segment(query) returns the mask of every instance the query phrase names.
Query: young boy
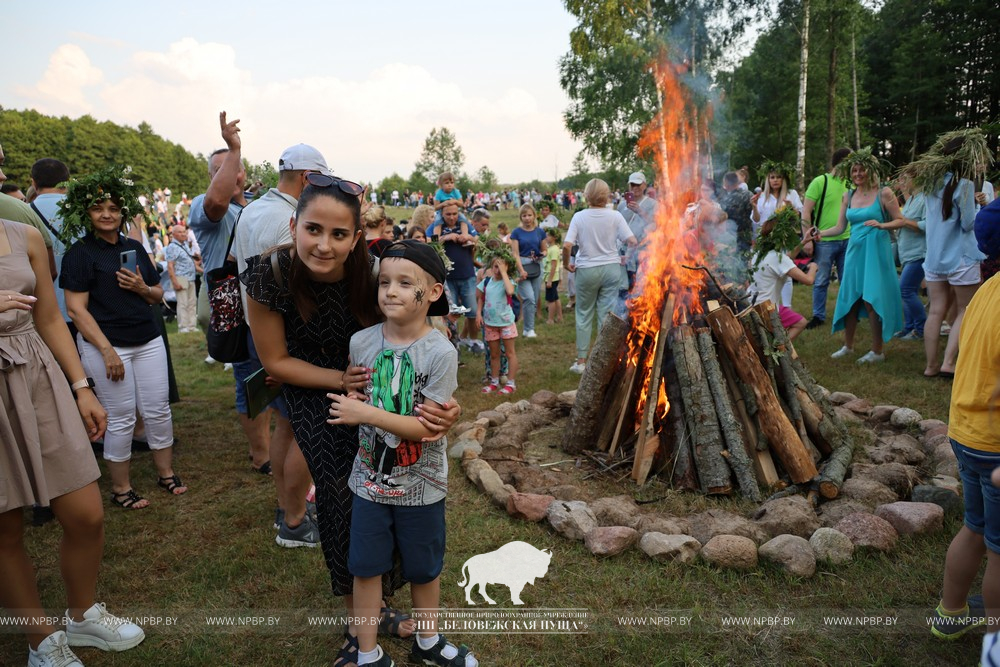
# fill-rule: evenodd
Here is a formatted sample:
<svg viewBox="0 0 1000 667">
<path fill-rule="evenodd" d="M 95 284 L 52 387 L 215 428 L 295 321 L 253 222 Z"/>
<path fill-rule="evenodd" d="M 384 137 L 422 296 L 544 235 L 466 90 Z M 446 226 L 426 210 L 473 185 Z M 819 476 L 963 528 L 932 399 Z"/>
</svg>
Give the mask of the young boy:
<svg viewBox="0 0 1000 667">
<path fill-rule="evenodd" d="M 354 496 L 348 568 L 354 574 L 354 616 L 372 621 L 357 626 L 359 649 L 357 664 L 391 667 L 394 663 L 376 642 L 382 595 L 382 575 L 392 569 L 394 549 L 399 551 L 404 577 L 410 582 L 414 609 L 438 609 L 445 543 L 445 501 L 448 473 L 445 436 L 433 442 L 422 442 L 433 435 L 413 414 L 414 406 L 422 402 L 445 404 L 457 386 L 457 353 L 445 336 L 428 324 L 428 316 L 447 316 L 448 304 L 444 294 L 445 266 L 434 247 L 411 240 L 393 243 L 381 254 L 377 301 L 387 321 L 354 334 L 350 346 L 351 363 L 372 369 L 365 397 L 331 394 L 330 423 L 358 425 L 360 445 L 348 483 Z M 465 646 L 458 648 L 436 632 L 436 614 L 423 616 L 411 650 L 412 662 L 449 665 L 458 656 L 466 667 L 479 665 Z"/>
<path fill-rule="evenodd" d="M 438 178 L 437 183 L 439 187 L 434 196 L 435 219 L 428 230 L 429 237 L 435 235 L 435 228 L 442 222 L 443 216 L 443 208 L 449 203 L 456 203 L 460 210 L 465 206 L 465 202 L 460 191 L 455 188 L 455 178 L 453 172 L 441 172 Z M 468 219 L 460 211 L 459 216 L 461 222 L 468 224 Z"/>
</svg>

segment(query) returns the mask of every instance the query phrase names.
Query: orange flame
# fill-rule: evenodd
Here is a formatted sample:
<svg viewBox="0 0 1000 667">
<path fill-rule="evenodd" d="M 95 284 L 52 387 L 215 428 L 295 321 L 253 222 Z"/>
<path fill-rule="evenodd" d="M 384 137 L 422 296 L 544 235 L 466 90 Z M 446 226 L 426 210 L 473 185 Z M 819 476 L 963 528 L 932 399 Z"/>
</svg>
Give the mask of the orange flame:
<svg viewBox="0 0 1000 667">
<path fill-rule="evenodd" d="M 664 54 L 652 67 L 663 104 L 661 109 L 642 131 L 638 150 L 641 155 L 652 155 L 657 166 L 655 226 L 648 230 L 640 252 L 640 264 L 635 286 L 628 300 L 631 322 L 626 361 L 635 366 L 643 359 L 641 390 L 637 407 L 641 419 L 649 389 L 653 355 L 648 353 L 655 346 L 656 338 L 666 333 L 660 328 L 667 294 L 673 295 L 675 305 L 670 324 L 675 325 L 686 322 L 703 311 L 700 296 L 705 278 L 704 272 L 686 269 L 682 266 L 704 265 L 704 255 L 697 228 L 700 169 L 698 153 L 698 130 L 692 122 L 694 108 L 687 87 L 679 80 L 685 68 L 669 63 Z M 662 382 L 658 388 L 657 415 L 665 417 L 670 408 Z M 644 343 L 647 353 L 642 354 Z"/>
</svg>

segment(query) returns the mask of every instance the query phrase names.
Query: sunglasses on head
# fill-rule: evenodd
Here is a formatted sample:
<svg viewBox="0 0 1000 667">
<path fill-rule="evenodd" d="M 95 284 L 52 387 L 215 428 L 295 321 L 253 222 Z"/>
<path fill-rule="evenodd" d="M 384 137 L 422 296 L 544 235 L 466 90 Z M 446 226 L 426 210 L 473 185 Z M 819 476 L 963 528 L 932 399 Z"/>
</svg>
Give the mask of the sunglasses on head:
<svg viewBox="0 0 1000 667">
<path fill-rule="evenodd" d="M 316 172 L 310 172 L 306 175 L 308 184 L 318 187 L 327 187 L 338 186 L 341 191 L 352 196 L 358 196 L 364 193 L 364 188 L 357 183 Z"/>
</svg>

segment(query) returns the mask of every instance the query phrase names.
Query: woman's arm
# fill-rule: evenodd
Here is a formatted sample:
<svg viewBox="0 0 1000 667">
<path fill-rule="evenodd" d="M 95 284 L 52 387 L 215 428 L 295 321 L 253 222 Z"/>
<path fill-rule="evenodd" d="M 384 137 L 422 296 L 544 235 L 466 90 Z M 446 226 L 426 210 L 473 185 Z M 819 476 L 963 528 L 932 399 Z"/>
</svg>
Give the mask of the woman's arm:
<svg viewBox="0 0 1000 667">
<path fill-rule="evenodd" d="M 36 300 L 31 307 L 35 327 L 72 385 L 87 379 L 82 365 L 78 353 L 58 307 L 53 284 L 49 275 L 48 254 L 41 236 L 35 229 L 28 229 L 28 257 L 36 278 L 35 293 Z M 90 439 L 95 440 L 103 436 L 107 420 L 106 413 L 90 387 L 76 388 L 75 394 L 78 408 Z"/>
<path fill-rule="evenodd" d="M 822 238 L 826 238 L 836 236 L 842 234 L 847 225 L 846 212 L 848 203 L 848 199 L 851 195 L 850 191 L 847 191 L 843 196 L 837 224 L 833 227 L 820 231 L 819 236 Z"/>
<path fill-rule="evenodd" d="M 113 381 L 120 381 L 124 379 L 124 366 L 114 347 L 106 337 L 99 325 L 88 310 L 89 298 L 89 292 L 75 292 L 68 290 L 64 290 L 67 313 L 77 329 L 87 342 L 94 346 L 102 355 L 106 368 L 106 377 Z"/>
<path fill-rule="evenodd" d="M 974 197 L 974 188 L 971 182 L 963 178 L 956 193 L 956 203 L 960 211 L 962 229 L 966 232 L 971 232 L 974 228 L 976 213 L 976 203 Z"/>
<path fill-rule="evenodd" d="M 271 310 L 266 306 L 248 297 L 247 302 L 250 327 L 261 362 L 270 377 L 281 383 L 289 383 L 301 387 L 345 392 L 347 388 L 347 373 L 342 370 L 322 368 L 290 356 L 287 347 L 285 325 L 281 314 Z"/>
<path fill-rule="evenodd" d="M 516 262 L 518 274 L 521 280 L 527 279 L 527 274 L 522 265 L 519 250 L 519 244 L 516 238 L 511 236 L 509 241 L 512 251 L 513 256 Z"/>
</svg>

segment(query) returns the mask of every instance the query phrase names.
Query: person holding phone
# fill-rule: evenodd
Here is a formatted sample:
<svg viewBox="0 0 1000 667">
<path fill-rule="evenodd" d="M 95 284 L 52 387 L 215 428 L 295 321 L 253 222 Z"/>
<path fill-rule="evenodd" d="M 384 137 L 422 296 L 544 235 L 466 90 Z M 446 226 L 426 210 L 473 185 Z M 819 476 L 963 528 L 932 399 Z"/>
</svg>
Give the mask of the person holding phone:
<svg viewBox="0 0 1000 667">
<path fill-rule="evenodd" d="M 111 476 L 111 502 L 126 509 L 142 509 L 150 503 L 133 489 L 129 478 L 131 447 L 137 409 L 144 422 L 147 440 L 159 475 L 158 485 L 173 496 L 188 491 L 172 468 L 173 426 L 168 400 L 167 354 L 150 306 L 163 298 L 159 275 L 140 243 L 121 234 L 123 217 L 141 209 L 136 196 L 138 190 L 129 178 L 130 169 L 114 166 L 70 182 L 63 208 L 64 236 L 75 239 L 82 231 L 84 237 L 72 245 L 64 257 L 59 281 L 65 292 L 68 315 L 78 329 L 77 343 L 84 369 L 94 379 L 96 395 L 108 413 L 108 425 L 102 452 Z"/>
<path fill-rule="evenodd" d="M 655 222 L 656 201 L 645 194 L 647 185 L 646 177 L 642 171 L 636 171 L 629 176 L 628 188 L 619 204 L 617 209 L 624 218 L 630 230 L 640 245 L 645 238 L 647 228 Z M 619 253 L 624 253 L 626 273 L 628 280 L 628 289 L 631 290 L 634 284 L 639 262 L 638 244 L 634 249 L 628 249 L 623 245 L 619 247 Z"/>
</svg>

